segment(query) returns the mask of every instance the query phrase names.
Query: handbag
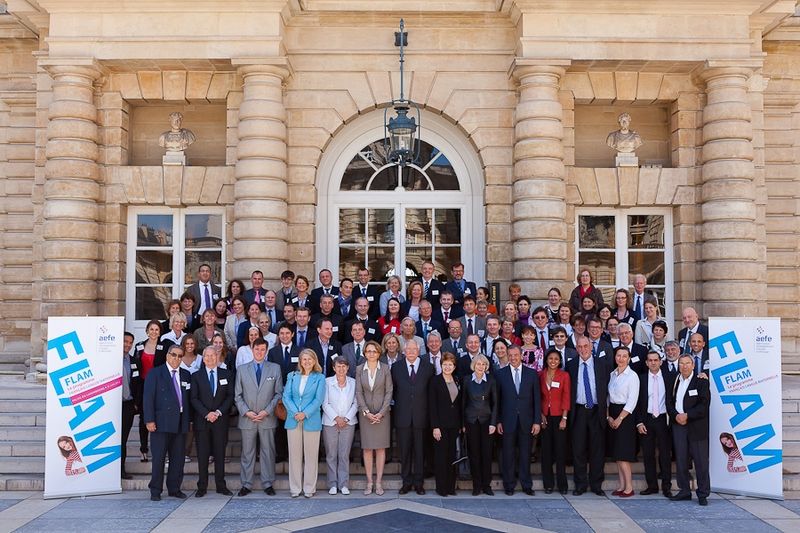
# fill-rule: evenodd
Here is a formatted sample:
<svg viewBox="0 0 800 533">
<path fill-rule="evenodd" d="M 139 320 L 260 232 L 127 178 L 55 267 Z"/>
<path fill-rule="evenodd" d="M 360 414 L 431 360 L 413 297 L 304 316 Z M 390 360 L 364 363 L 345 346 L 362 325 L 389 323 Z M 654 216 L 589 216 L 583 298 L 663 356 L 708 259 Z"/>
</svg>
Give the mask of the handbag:
<svg viewBox="0 0 800 533">
<path fill-rule="evenodd" d="M 275 407 L 274 412 L 275 416 L 280 420 L 285 421 L 287 418 L 287 411 L 281 399 L 277 403 Z"/>
<path fill-rule="evenodd" d="M 461 432 L 456 441 L 456 459 L 450 464 L 454 466 L 458 464 L 468 460 L 468 456 L 467 441 L 465 433 Z"/>
</svg>

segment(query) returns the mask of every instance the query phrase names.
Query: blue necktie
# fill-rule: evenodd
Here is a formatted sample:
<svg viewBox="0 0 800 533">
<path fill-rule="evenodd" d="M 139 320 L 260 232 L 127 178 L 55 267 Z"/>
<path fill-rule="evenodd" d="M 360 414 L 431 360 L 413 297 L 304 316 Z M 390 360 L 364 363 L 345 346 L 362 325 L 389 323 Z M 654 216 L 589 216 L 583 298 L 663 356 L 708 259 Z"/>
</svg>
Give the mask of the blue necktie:
<svg viewBox="0 0 800 533">
<path fill-rule="evenodd" d="M 637 320 L 641 320 L 642 318 L 641 296 L 635 296 L 636 300 L 635 313 Z"/>
<path fill-rule="evenodd" d="M 305 331 L 302 331 L 298 332 L 298 346 L 301 348 L 305 347 Z"/>
<path fill-rule="evenodd" d="M 261 378 L 262 374 L 262 365 L 257 363 L 256 368 L 256 376 L 257 384 L 260 385 Z"/>
<path fill-rule="evenodd" d="M 588 366 L 586 363 L 582 363 L 583 367 L 583 381 L 585 392 L 586 400 L 586 404 L 589 409 L 593 408 L 595 405 L 591 390 L 591 387 L 589 379 Z"/>
<path fill-rule="evenodd" d="M 216 391 L 216 384 L 215 373 L 213 369 L 210 373 L 210 378 L 209 376 L 211 389 L 212 396 L 214 396 Z"/>
<path fill-rule="evenodd" d="M 699 356 L 695 356 L 696 375 L 700 375 L 701 372 L 702 374 L 701 361 L 701 357 Z"/>
<path fill-rule="evenodd" d="M 205 308 L 206 309 L 213 309 L 213 307 L 211 303 L 211 300 L 209 288 L 207 284 L 204 286 Z"/>
</svg>

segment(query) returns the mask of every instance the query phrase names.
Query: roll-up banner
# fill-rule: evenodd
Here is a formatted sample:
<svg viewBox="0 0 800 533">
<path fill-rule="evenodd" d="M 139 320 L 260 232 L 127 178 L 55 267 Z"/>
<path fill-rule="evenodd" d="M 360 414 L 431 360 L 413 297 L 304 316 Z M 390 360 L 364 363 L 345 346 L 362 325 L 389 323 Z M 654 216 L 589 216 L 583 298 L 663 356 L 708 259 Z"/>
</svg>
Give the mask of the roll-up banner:
<svg viewBox="0 0 800 533">
<path fill-rule="evenodd" d="M 50 317 L 48 321 L 47 364 L 48 372 L 46 406 L 45 482 L 44 498 L 52 498 L 94 495 L 121 492 L 121 448 L 122 358 L 124 317 Z"/>
<path fill-rule="evenodd" d="M 781 334 L 779 318 L 709 318 L 709 352 L 712 398 L 710 411 L 709 460 L 712 490 L 720 492 L 783 499 L 782 462 L 782 395 L 781 372 Z"/>
</svg>

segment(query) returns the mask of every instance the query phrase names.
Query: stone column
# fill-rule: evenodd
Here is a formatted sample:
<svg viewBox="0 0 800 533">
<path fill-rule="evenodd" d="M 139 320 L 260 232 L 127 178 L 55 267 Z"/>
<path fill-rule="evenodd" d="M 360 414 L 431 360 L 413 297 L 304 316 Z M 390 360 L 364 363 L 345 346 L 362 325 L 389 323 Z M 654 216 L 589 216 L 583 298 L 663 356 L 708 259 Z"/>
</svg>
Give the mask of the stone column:
<svg viewBox="0 0 800 533">
<path fill-rule="evenodd" d="M 243 99 L 239 110 L 237 160 L 235 169 L 234 210 L 233 278 L 248 279 L 254 269 L 263 270 L 267 286 L 280 280 L 280 273 L 286 268 L 288 257 L 288 218 L 287 153 L 286 112 L 283 100 L 282 82 L 289 72 L 283 66 L 258 64 L 240 66 L 239 73 L 243 78 Z"/>
<path fill-rule="evenodd" d="M 566 198 L 562 116 L 564 111 L 558 97 L 560 80 L 565 72 L 562 62 L 550 62 L 542 64 L 532 61 L 518 60 L 513 72 L 519 83 L 519 102 L 516 109 L 514 156 L 512 231 L 514 268 L 514 280 L 523 285 L 523 292 L 536 300 L 546 300 L 549 288 L 556 286 L 563 287 L 568 278 L 567 251 Z"/>
<path fill-rule="evenodd" d="M 98 129 L 93 82 L 102 74 L 96 65 L 89 63 L 82 65 L 45 65 L 53 80 L 53 93 L 48 115 L 45 172 L 41 263 L 42 291 L 41 317 L 44 321 L 48 316 L 71 315 L 94 315 L 98 309 L 98 263 L 102 238 L 100 231 L 100 211 L 101 177 L 98 165 Z"/>
<path fill-rule="evenodd" d="M 706 86 L 707 102 L 703 110 L 702 185 L 701 199 L 702 241 L 702 298 L 704 302 L 703 316 L 758 316 L 766 313 L 766 289 L 758 281 L 763 278 L 759 271 L 764 265 L 759 261 L 756 192 L 755 181 L 752 114 L 748 96 L 748 78 L 754 73 L 750 68 L 727 67 L 709 68 L 700 75 Z"/>
</svg>

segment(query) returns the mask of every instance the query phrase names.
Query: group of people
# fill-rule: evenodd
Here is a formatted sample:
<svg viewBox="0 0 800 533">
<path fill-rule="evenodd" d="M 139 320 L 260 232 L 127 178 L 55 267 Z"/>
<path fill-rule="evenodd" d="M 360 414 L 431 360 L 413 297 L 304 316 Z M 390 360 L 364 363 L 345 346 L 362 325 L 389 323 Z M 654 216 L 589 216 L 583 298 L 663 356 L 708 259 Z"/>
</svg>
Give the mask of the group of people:
<svg viewBox="0 0 800 533">
<path fill-rule="evenodd" d="M 501 467 L 503 492 L 534 494 L 531 466 L 532 453 L 539 445 L 544 492 L 568 492 L 566 464 L 573 464 L 573 495 L 591 491 L 602 496 L 606 457 L 618 464 L 617 497 L 633 496 L 631 466 L 641 449 L 647 486 L 642 494 L 661 493 L 673 499 L 690 499 L 689 468 L 695 466 L 699 504 L 705 505 L 710 491 L 708 472 L 708 331 L 693 308 L 683 310 L 684 327 L 673 341 L 644 275 L 637 275 L 633 291 L 617 289 L 614 308 L 606 305 L 588 270 L 582 270 L 568 301 L 562 301 L 559 288 L 550 289 L 547 302 L 535 307 L 517 284 L 510 285 L 508 302 L 499 308 L 489 300 L 489 290 L 464 279 L 464 265 L 453 265 L 449 282 L 434 277 L 434 265 L 428 261 L 403 293 L 400 279 L 391 275 L 384 291 L 371 281 L 369 269 L 359 269 L 356 281 L 346 278 L 336 287 L 330 270 L 319 271 L 319 286 L 311 290 L 308 278 L 285 270 L 278 290 L 265 289 L 261 271 L 252 272 L 250 289 L 233 279 L 222 297 L 207 265 L 200 266 L 197 282 L 167 308 L 168 320 L 148 322 L 146 339 L 134 345 L 133 335 L 125 334 L 123 374 L 123 443 L 139 413 L 141 461 L 152 460 L 151 499 L 162 497 L 165 459 L 169 461 L 166 483 L 169 495 L 181 498 L 184 462 L 194 439 L 199 469 L 197 498 L 207 494 L 209 463 L 214 463 L 215 491 L 229 496 L 224 469 L 229 426 L 235 422 L 241 433 L 241 497 L 251 493 L 257 454 L 262 490 L 274 496 L 275 464 L 288 459 L 290 496 L 311 498 L 316 491 L 321 440 L 324 446 L 329 494 L 349 494 L 350 452 L 357 437 L 368 478 L 364 494 L 383 494 L 383 472 L 388 449 L 399 452 L 403 493 L 425 494 L 424 477 L 433 472 L 437 495 L 453 495 L 459 475 L 471 476 L 474 495 L 493 495 L 491 466 L 495 457 Z M 671 462 L 674 453 L 679 493 L 672 495 Z M 127 479 L 123 446 L 122 477 Z"/>
</svg>

